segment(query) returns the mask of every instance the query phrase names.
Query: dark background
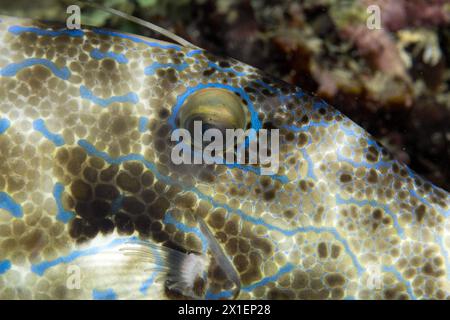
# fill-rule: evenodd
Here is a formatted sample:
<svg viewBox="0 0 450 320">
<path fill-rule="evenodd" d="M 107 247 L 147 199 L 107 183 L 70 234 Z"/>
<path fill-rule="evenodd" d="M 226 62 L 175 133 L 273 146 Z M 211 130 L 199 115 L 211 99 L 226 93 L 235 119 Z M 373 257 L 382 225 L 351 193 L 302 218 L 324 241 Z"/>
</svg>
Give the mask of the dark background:
<svg viewBox="0 0 450 320">
<path fill-rule="evenodd" d="M 169 29 L 193 43 L 212 52 L 232 57 L 259 68 L 272 75 L 299 86 L 306 91 L 316 93 L 370 132 L 398 159 L 409 165 L 412 169 L 446 190 L 450 189 L 450 0 L 215 0 L 100 0 L 95 2 L 118 9 Z M 0 0 L 0 13 L 43 20 L 65 21 L 67 5 L 76 2 L 63 0 Z M 97 10 L 82 7 L 82 24 L 100 26 L 160 38 L 147 29 Z M 373 3 L 381 8 L 381 30 L 370 30 L 366 27 L 367 7 Z"/>
</svg>

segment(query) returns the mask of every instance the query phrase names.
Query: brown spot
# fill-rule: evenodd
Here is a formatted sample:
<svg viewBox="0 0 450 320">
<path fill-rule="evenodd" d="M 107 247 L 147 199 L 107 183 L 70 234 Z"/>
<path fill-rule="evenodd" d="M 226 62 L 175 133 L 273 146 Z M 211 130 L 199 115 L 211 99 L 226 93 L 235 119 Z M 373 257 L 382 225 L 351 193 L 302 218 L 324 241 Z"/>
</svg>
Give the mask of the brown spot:
<svg viewBox="0 0 450 320">
<path fill-rule="evenodd" d="M 74 198 L 79 201 L 87 201 L 91 199 L 92 195 L 92 190 L 90 186 L 81 180 L 76 180 L 71 186 L 71 192 Z"/>
<path fill-rule="evenodd" d="M 234 265 L 236 266 L 236 270 L 241 273 L 242 272 L 246 270 L 249 264 L 248 258 L 244 255 L 242 254 L 238 254 L 233 260 Z"/>
<path fill-rule="evenodd" d="M 307 287 L 309 280 L 308 276 L 305 272 L 297 270 L 295 270 L 293 275 L 292 288 L 297 289 L 299 289 Z"/>
<path fill-rule="evenodd" d="M 369 183 L 377 183 L 378 179 L 378 176 L 375 170 L 373 169 L 372 168 L 369 172 L 368 178 L 367 178 Z"/>
<path fill-rule="evenodd" d="M 111 132 L 115 135 L 119 136 L 122 135 L 128 131 L 127 122 L 121 117 L 117 118 L 116 118 L 112 121 L 111 128 Z"/>
<path fill-rule="evenodd" d="M 116 66 L 115 60 L 107 58 L 102 60 L 101 63 L 102 68 L 109 71 L 114 69 Z"/>
<path fill-rule="evenodd" d="M 326 243 L 322 242 L 320 243 L 319 244 L 317 250 L 320 258 L 326 258 L 328 255 L 328 251 Z"/>
<path fill-rule="evenodd" d="M 85 179 L 91 183 L 92 183 L 96 182 L 97 178 L 97 171 L 91 167 L 86 167 L 83 171 L 83 175 Z"/>
<path fill-rule="evenodd" d="M 286 135 L 285 138 L 287 142 L 290 142 L 294 140 L 295 138 L 295 136 L 293 132 L 289 131 Z"/>
<path fill-rule="evenodd" d="M 342 174 L 340 177 L 340 181 L 344 183 L 346 183 L 352 181 L 352 179 L 351 175 L 347 174 Z"/>
<path fill-rule="evenodd" d="M 139 162 L 128 162 L 124 163 L 124 168 L 130 172 L 133 176 L 138 176 L 142 173 L 144 168 L 142 164 Z"/>
<path fill-rule="evenodd" d="M 283 214 L 284 214 L 284 216 L 288 219 L 292 219 L 295 215 L 295 211 L 291 209 L 287 209 L 289 210 L 285 210 Z"/>
<path fill-rule="evenodd" d="M 147 186 L 151 186 L 153 184 L 154 178 L 153 174 L 149 171 L 147 171 L 143 173 L 141 177 L 141 181 L 142 185 Z"/>
<path fill-rule="evenodd" d="M 100 179 L 105 182 L 108 182 L 112 180 L 118 172 L 119 168 L 117 165 L 110 165 L 109 167 L 103 170 L 102 171 L 100 174 Z"/>
<path fill-rule="evenodd" d="M 114 200 L 115 199 L 119 196 L 119 192 L 114 186 L 106 184 L 100 184 L 95 187 L 95 197 L 98 198 L 110 200 Z"/>
<path fill-rule="evenodd" d="M 373 218 L 377 220 L 380 220 L 382 218 L 383 214 L 381 210 L 382 209 L 375 209 L 372 214 Z"/>
<path fill-rule="evenodd" d="M 345 279 L 341 274 L 335 273 L 331 273 L 333 274 L 327 274 L 325 277 L 325 281 L 327 285 L 334 288 L 335 287 L 340 287 L 344 285 L 345 283 Z"/>
<path fill-rule="evenodd" d="M 217 209 L 212 213 L 208 219 L 208 222 L 210 226 L 216 229 L 220 229 L 224 226 L 225 222 L 225 210 L 223 209 Z"/>
<path fill-rule="evenodd" d="M 118 176 L 117 177 L 117 185 L 124 190 L 127 191 L 134 193 L 138 192 L 140 188 L 140 184 L 138 180 L 127 173 L 125 172 L 120 172 Z"/>
<path fill-rule="evenodd" d="M 282 290 L 277 288 L 274 288 L 269 290 L 267 298 L 270 300 L 293 300 L 295 297 L 295 295 L 293 291 L 285 289 L 286 290 Z"/>
<path fill-rule="evenodd" d="M 426 212 L 426 208 L 425 205 L 422 204 L 415 208 L 416 217 L 418 222 L 422 222 L 424 218 Z"/>
<path fill-rule="evenodd" d="M 156 202 L 149 207 L 150 216 L 155 219 L 162 219 L 165 213 L 170 206 L 170 202 L 165 198 L 163 197 L 159 197 Z"/>
<path fill-rule="evenodd" d="M 238 226 L 237 222 L 233 221 L 227 221 L 225 225 L 225 227 L 224 231 L 228 234 L 233 235 L 237 235 L 238 231 Z"/>
<path fill-rule="evenodd" d="M 145 205 L 135 198 L 133 197 L 124 197 L 123 201 L 122 202 L 122 208 L 127 212 L 133 215 L 138 215 L 144 212 L 145 208 Z"/>
<path fill-rule="evenodd" d="M 246 272 L 241 275 L 241 279 L 243 286 L 248 285 L 252 283 L 261 279 L 262 278 L 262 274 L 260 268 L 262 258 L 258 255 L 259 254 L 253 253 L 251 254 L 250 255 L 250 262 L 249 266 L 250 266 Z"/>
<path fill-rule="evenodd" d="M 186 209 L 192 208 L 194 207 L 197 201 L 197 198 L 195 194 L 191 192 L 187 192 L 187 193 L 180 195 L 177 196 L 175 200 L 176 205 L 182 208 L 188 208 Z"/>
<path fill-rule="evenodd" d="M 270 241 L 264 238 L 259 238 L 259 237 L 251 240 L 251 244 L 256 248 L 261 249 L 265 256 L 266 255 L 267 256 L 272 255 L 273 251 L 273 249 L 272 245 Z"/>
<path fill-rule="evenodd" d="M 269 190 L 265 192 L 264 192 L 263 196 L 266 201 L 270 201 L 274 199 L 275 197 L 275 191 L 276 190 L 272 189 L 270 190 Z"/>
</svg>

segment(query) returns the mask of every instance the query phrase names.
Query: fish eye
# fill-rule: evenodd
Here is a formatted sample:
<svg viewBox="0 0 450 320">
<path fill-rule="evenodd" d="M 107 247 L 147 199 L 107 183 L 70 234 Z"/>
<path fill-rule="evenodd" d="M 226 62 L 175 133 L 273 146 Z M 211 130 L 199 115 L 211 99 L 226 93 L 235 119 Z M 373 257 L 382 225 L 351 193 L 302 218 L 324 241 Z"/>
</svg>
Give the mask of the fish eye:
<svg viewBox="0 0 450 320">
<path fill-rule="evenodd" d="M 202 133 L 209 129 L 215 128 L 221 131 L 224 136 L 227 129 L 246 129 L 248 118 L 245 106 L 241 99 L 233 92 L 225 89 L 215 88 L 207 88 L 196 91 L 188 97 L 180 110 L 177 122 L 179 127 L 188 130 L 194 137 L 194 121 L 201 121 L 202 125 Z"/>
<path fill-rule="evenodd" d="M 179 114 L 179 126 L 190 131 L 193 130 L 194 121 L 202 121 L 203 131 L 213 128 L 220 129 L 224 134 L 226 129 L 245 129 L 247 121 L 247 117 L 245 112 L 243 103 L 237 95 L 230 91 L 225 89 L 207 88 L 195 92 L 187 98 Z"/>
</svg>

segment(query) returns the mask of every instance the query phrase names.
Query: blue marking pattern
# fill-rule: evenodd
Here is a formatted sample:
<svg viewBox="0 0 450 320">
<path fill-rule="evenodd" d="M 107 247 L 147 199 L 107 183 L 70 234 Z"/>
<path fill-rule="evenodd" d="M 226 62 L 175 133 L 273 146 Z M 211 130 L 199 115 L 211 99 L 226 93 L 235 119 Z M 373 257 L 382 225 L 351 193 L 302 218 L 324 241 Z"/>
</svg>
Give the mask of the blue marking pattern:
<svg viewBox="0 0 450 320">
<path fill-rule="evenodd" d="M 288 236 L 292 236 L 298 233 L 302 233 L 313 232 L 318 234 L 325 233 L 329 233 L 333 235 L 335 239 L 342 243 L 347 253 L 351 258 L 357 270 L 358 274 L 364 273 L 364 268 L 359 263 L 355 254 L 351 250 L 349 245 L 345 239 L 341 236 L 335 228 L 331 227 L 316 227 L 314 226 L 300 227 L 293 229 L 286 229 L 267 223 L 261 218 L 254 217 L 245 213 L 239 209 L 235 209 L 228 205 L 218 202 L 212 197 L 206 195 L 196 188 L 189 186 L 183 186 L 185 191 L 191 191 L 197 195 L 201 199 L 207 200 L 209 202 L 216 208 L 223 208 L 230 212 L 238 215 L 245 221 L 247 221 L 257 225 L 261 225 L 272 231 L 276 231 Z M 95 147 L 85 140 L 80 140 L 78 143 L 89 155 L 99 157 L 101 158 L 110 164 L 120 164 L 126 161 L 140 161 L 147 169 L 151 170 L 157 179 L 162 181 L 167 184 L 172 185 L 180 185 L 180 183 L 173 180 L 170 177 L 163 175 L 159 172 L 154 164 L 148 161 L 140 154 L 131 154 L 115 158 L 111 157 L 105 152 L 96 150 Z"/>
<path fill-rule="evenodd" d="M 316 180 L 316 177 L 314 173 L 314 165 L 309 155 L 304 148 L 299 151 L 302 153 L 304 159 L 307 163 L 308 166 L 307 175 L 310 179 Z"/>
<path fill-rule="evenodd" d="M 5 273 L 11 269 L 12 265 L 10 261 L 8 260 L 1 260 L 0 263 L 0 275 L 4 274 Z"/>
<path fill-rule="evenodd" d="M 10 121 L 8 119 L 0 118 L 0 134 L 3 134 L 10 126 Z"/>
<path fill-rule="evenodd" d="M 0 70 L 0 76 L 8 77 L 12 77 L 16 75 L 20 71 L 25 68 L 36 65 L 42 65 L 46 67 L 52 71 L 54 75 L 64 80 L 69 80 L 71 73 L 67 67 L 58 68 L 53 62 L 47 59 L 33 58 L 29 58 L 17 63 L 12 63 L 7 65 Z"/>
<path fill-rule="evenodd" d="M 57 212 L 56 219 L 64 223 L 67 223 L 75 217 L 75 213 L 65 210 L 62 203 L 62 195 L 64 191 L 64 186 L 60 183 L 56 183 L 54 187 L 53 194 L 54 197 L 57 205 Z"/>
<path fill-rule="evenodd" d="M 8 30 L 11 34 L 19 35 L 26 32 L 34 33 L 41 36 L 49 36 L 54 37 L 59 36 L 80 37 L 84 36 L 84 32 L 82 30 L 76 29 L 71 30 L 67 29 L 57 30 L 47 30 L 39 28 L 33 27 L 15 26 L 11 26 Z"/>
<path fill-rule="evenodd" d="M 117 299 L 117 295 L 113 289 L 99 290 L 94 289 L 92 292 L 92 296 L 93 300 L 115 300 Z"/>
<path fill-rule="evenodd" d="M 382 208 L 384 211 L 386 213 L 391 217 L 393 221 L 394 227 L 396 229 L 397 233 L 401 238 L 404 236 L 404 232 L 403 228 L 399 224 L 397 216 L 390 209 L 388 205 L 381 204 L 374 200 L 362 200 L 350 199 L 346 200 L 342 198 L 338 193 L 335 198 L 336 198 L 336 204 L 341 205 L 355 204 L 356 205 L 360 207 L 367 205 L 368 205 L 374 208 Z"/>
<path fill-rule="evenodd" d="M 424 198 L 418 195 L 416 191 L 413 189 L 412 189 L 408 192 L 410 192 L 410 195 L 416 198 L 428 207 L 430 208 L 434 208 L 437 211 L 443 216 L 447 218 L 450 214 L 450 209 L 449 209 L 445 211 L 444 210 L 439 208 L 438 206 L 434 207 Z"/>
<path fill-rule="evenodd" d="M 3 209 L 7 211 L 13 216 L 17 218 L 19 218 L 23 216 L 23 211 L 22 207 L 13 200 L 8 194 L 4 192 L 0 192 L 0 209 Z"/>
<path fill-rule="evenodd" d="M 153 47 L 164 49 L 172 49 L 177 51 L 181 51 L 181 46 L 173 44 L 161 44 L 163 43 L 149 41 L 139 37 L 127 34 L 125 34 L 113 31 L 95 28 L 93 32 L 97 34 L 110 36 L 128 40 L 132 41 L 136 43 L 142 43 L 148 46 Z"/>
<path fill-rule="evenodd" d="M 121 96 L 115 96 L 105 99 L 95 96 L 89 89 L 84 86 L 80 86 L 80 94 L 83 99 L 86 99 L 91 101 L 96 104 L 101 106 L 102 107 L 106 107 L 113 103 L 130 103 L 137 104 L 139 101 L 138 95 L 136 93 L 132 92 L 129 93 Z"/>
<path fill-rule="evenodd" d="M 163 68 L 172 68 L 180 72 L 189 67 L 189 65 L 185 62 L 184 62 L 180 64 L 168 63 L 163 63 L 155 62 L 148 66 L 144 69 L 144 74 L 148 76 L 156 74 L 156 70 Z"/>
<path fill-rule="evenodd" d="M 128 60 L 125 55 L 119 53 L 109 52 L 104 52 L 97 49 L 93 49 L 90 53 L 90 56 L 95 59 L 99 60 L 107 58 L 110 58 L 116 61 L 120 64 L 124 64 L 128 63 Z"/>
<path fill-rule="evenodd" d="M 174 218 L 172 216 L 170 212 L 167 212 L 164 217 L 164 223 L 168 224 L 172 224 L 179 230 L 186 233 L 194 233 L 201 240 L 202 246 L 202 252 L 205 254 L 209 244 L 207 237 L 203 234 L 199 228 L 194 227 L 190 227 L 180 222 Z"/>
<path fill-rule="evenodd" d="M 139 132 L 143 133 L 147 131 L 148 123 L 149 123 L 149 119 L 146 117 L 140 117 L 139 119 L 139 123 L 138 128 Z"/>
<path fill-rule="evenodd" d="M 411 299 L 416 300 L 418 300 L 417 299 L 413 292 L 410 282 L 403 278 L 403 277 L 399 271 L 393 266 L 383 266 L 382 270 L 385 272 L 388 272 L 394 274 L 398 281 L 405 284 L 406 286 L 407 292 Z"/>
<path fill-rule="evenodd" d="M 62 136 L 58 134 L 51 133 L 47 128 L 43 119 L 38 119 L 34 121 L 33 122 L 33 128 L 37 131 L 41 133 L 46 138 L 55 144 L 55 146 L 61 146 L 65 144 L 65 142 Z"/>
<path fill-rule="evenodd" d="M 186 54 L 187 57 L 191 57 L 197 54 L 200 54 L 204 51 L 200 49 L 195 49 L 193 50 L 192 50 L 187 53 Z"/>
<path fill-rule="evenodd" d="M 279 269 L 276 274 L 264 278 L 248 286 L 242 287 L 241 290 L 245 292 L 250 292 L 258 287 L 266 285 L 271 282 L 277 281 L 281 276 L 292 271 L 296 267 L 292 264 L 288 263 Z M 206 294 L 206 299 L 215 300 L 220 299 L 224 299 L 232 297 L 233 291 L 224 291 L 217 294 L 214 294 L 209 291 Z"/>
<path fill-rule="evenodd" d="M 230 67 L 231 68 L 223 68 L 212 62 L 208 62 L 208 66 L 220 72 L 229 72 L 233 73 L 237 76 L 243 76 L 247 74 L 244 72 L 240 72 L 236 71 Z"/>
</svg>

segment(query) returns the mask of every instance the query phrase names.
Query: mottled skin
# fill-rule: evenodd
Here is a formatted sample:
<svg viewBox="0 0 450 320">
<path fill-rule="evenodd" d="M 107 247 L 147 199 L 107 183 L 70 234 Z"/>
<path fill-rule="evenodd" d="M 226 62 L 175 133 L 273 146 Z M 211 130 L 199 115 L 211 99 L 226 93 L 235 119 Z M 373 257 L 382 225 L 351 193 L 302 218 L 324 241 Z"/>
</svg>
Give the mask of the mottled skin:
<svg viewBox="0 0 450 320">
<path fill-rule="evenodd" d="M 138 238 L 186 252 L 208 253 L 208 246 L 199 227 L 198 218 L 204 221 L 239 274 L 241 286 L 238 298 L 263 299 L 408 299 L 449 298 L 450 292 L 448 252 L 450 248 L 450 194 L 433 186 L 390 157 L 365 131 L 331 107 L 293 87 L 264 75 L 256 69 L 231 59 L 217 57 L 206 52 L 144 38 L 94 29 L 75 32 L 67 32 L 28 20 L 0 17 L 0 299 L 31 298 L 71 299 L 90 298 L 180 298 L 158 281 L 158 271 L 145 271 L 140 261 L 126 262 L 96 257 L 123 239 Z M 189 94 L 201 88 L 216 86 L 238 93 L 253 119 L 249 126 L 280 129 L 280 170 L 276 176 L 260 176 L 257 167 L 238 167 L 195 165 L 174 166 L 170 159 L 170 134 L 177 111 Z M 214 261 L 209 267 L 206 298 L 232 298 L 236 287 Z M 80 289 L 67 288 L 68 267 L 81 266 L 82 281 Z"/>
</svg>

